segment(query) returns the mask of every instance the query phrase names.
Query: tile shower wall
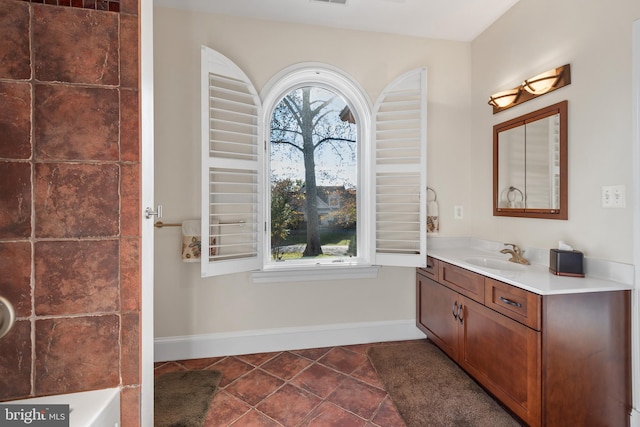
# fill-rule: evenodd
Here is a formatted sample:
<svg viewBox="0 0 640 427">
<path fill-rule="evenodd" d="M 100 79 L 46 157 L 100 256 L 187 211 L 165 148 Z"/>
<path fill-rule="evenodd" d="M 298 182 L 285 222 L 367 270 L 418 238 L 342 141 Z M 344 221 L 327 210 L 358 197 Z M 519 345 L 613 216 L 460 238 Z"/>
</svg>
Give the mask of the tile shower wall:
<svg viewBox="0 0 640 427">
<path fill-rule="evenodd" d="M 121 387 L 122 426 L 139 426 L 140 372 L 140 162 L 138 88 L 138 0 L 105 1 L 101 0 L 0 0 L 0 197 L 0 294 L 10 300 L 16 308 L 17 322 L 11 332 L 0 341 L 0 401 L 113 387 Z"/>
</svg>

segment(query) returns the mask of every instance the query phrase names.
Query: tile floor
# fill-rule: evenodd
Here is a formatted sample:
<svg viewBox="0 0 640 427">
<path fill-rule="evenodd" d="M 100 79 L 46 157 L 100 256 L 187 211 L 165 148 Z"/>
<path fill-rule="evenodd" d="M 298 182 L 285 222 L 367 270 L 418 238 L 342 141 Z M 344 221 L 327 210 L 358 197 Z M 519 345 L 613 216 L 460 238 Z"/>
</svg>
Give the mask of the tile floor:
<svg viewBox="0 0 640 427">
<path fill-rule="evenodd" d="M 223 376 L 204 425 L 210 427 L 232 426 L 269 427 L 404 427 L 405 425 L 375 372 L 366 355 L 367 348 L 373 345 L 388 345 L 388 343 L 380 343 L 232 356 L 155 363 L 155 375 L 178 370 L 193 369 L 219 369 Z"/>
</svg>

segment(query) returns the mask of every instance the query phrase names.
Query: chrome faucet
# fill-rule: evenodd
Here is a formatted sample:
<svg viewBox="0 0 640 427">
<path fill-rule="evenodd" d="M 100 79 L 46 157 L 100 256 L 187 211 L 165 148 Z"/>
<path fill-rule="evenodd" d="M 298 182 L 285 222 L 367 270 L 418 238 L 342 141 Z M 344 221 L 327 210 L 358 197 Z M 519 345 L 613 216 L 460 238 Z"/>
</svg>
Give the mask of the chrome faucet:
<svg viewBox="0 0 640 427">
<path fill-rule="evenodd" d="M 513 256 L 508 260 L 511 262 L 527 265 L 531 264 L 522 256 L 522 251 L 517 245 L 509 243 L 505 243 L 505 246 L 512 246 L 514 249 L 502 249 L 500 252 L 504 254 L 510 254 Z"/>
</svg>

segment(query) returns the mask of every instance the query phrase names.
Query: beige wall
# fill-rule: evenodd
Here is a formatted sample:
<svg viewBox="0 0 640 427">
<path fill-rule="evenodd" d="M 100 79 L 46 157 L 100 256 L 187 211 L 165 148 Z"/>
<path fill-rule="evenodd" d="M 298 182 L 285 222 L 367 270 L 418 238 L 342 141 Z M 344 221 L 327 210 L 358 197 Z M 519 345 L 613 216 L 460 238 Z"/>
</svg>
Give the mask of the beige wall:
<svg viewBox="0 0 640 427">
<path fill-rule="evenodd" d="M 474 213 L 471 228 L 476 237 L 507 241 L 540 248 L 554 247 L 559 239 L 565 240 L 590 257 L 629 263 L 633 263 L 632 220 L 632 157 L 631 36 L 632 22 L 640 17 L 640 2 L 635 0 L 607 1 L 590 1 L 588 7 L 580 0 L 522 0 L 471 44 L 472 59 L 471 82 L 472 137 L 468 144 L 474 160 L 469 171 L 471 184 L 470 211 Z M 559 221 L 493 217 L 491 204 L 492 178 L 491 173 L 492 125 L 565 99 L 569 101 L 569 221 Z M 524 79 L 566 63 L 571 63 L 572 85 L 495 115 L 486 103 L 490 94 L 517 86 Z M 605 209 L 601 207 L 601 185 L 626 185 L 627 209 Z"/>
<path fill-rule="evenodd" d="M 157 8 L 155 15 L 155 42 L 156 201 L 164 206 L 165 222 L 198 217 L 200 212 L 199 193 L 200 111 L 200 45 L 204 44 L 226 55 L 243 69 L 259 91 L 272 76 L 287 66 L 304 61 L 324 62 L 340 67 L 360 82 L 373 102 L 385 86 L 402 73 L 421 66 L 428 66 L 428 95 L 429 183 L 436 189 L 443 213 L 442 232 L 466 236 L 465 221 L 452 221 L 453 205 L 462 202 L 468 181 L 459 171 L 468 169 L 468 157 L 458 152 L 459 143 L 469 140 L 468 110 L 470 87 L 469 44 L 271 22 Z M 377 280 L 360 280 L 273 284 L 253 284 L 248 274 L 229 275 L 225 277 L 200 279 L 198 264 L 183 264 L 179 259 L 180 236 L 178 227 L 156 230 L 155 261 L 155 336 L 160 337 L 348 323 L 410 320 L 415 318 L 414 268 L 383 268 Z"/>
<path fill-rule="evenodd" d="M 199 88 L 200 44 L 204 44 L 225 54 L 244 70 L 259 91 L 272 75 L 292 64 L 304 61 L 324 62 L 343 68 L 362 84 L 373 102 L 387 82 L 406 71 L 423 65 L 428 67 L 428 182 L 439 194 L 442 236 L 471 236 L 541 248 L 553 247 L 560 238 L 583 250 L 589 257 L 632 263 L 631 58 L 631 22 L 640 17 L 640 3 L 635 0 L 619 0 L 614 11 L 605 0 L 592 1 L 587 9 L 579 0 L 522 0 L 472 43 L 460 43 L 270 22 L 157 8 L 155 16 L 156 130 L 156 200 L 164 205 L 167 222 L 199 217 L 199 147 L 200 135 Z M 409 268 L 383 268 L 378 280 L 268 284 L 253 284 L 248 273 L 201 280 L 198 266 L 179 262 L 179 228 L 156 230 L 156 255 L 155 330 L 158 337 L 345 323 L 414 319 L 414 270 Z M 491 206 L 492 125 L 564 99 L 569 99 L 569 221 L 560 221 L 493 217 Z M 513 87 L 526 78 L 564 63 L 572 63 L 572 85 L 496 115 L 487 104 L 489 94 Z M 600 186 L 626 184 L 627 209 L 603 209 L 600 205 Z M 464 205 L 464 220 L 453 220 L 453 205 Z"/>
</svg>

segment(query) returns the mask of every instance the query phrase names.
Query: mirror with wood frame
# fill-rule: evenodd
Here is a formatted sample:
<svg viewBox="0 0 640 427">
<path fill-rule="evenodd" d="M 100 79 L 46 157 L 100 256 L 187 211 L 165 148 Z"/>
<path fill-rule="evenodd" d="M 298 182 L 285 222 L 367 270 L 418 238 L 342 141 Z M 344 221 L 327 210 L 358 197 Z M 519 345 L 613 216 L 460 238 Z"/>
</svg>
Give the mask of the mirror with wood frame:
<svg viewBox="0 0 640 427">
<path fill-rule="evenodd" d="M 494 216 L 503 216 L 556 219 L 564 220 L 568 219 L 567 208 L 567 155 L 568 151 L 567 112 L 568 101 L 558 103 L 502 123 L 495 125 L 493 129 L 493 196 Z"/>
</svg>

